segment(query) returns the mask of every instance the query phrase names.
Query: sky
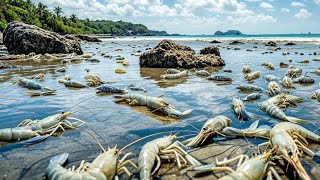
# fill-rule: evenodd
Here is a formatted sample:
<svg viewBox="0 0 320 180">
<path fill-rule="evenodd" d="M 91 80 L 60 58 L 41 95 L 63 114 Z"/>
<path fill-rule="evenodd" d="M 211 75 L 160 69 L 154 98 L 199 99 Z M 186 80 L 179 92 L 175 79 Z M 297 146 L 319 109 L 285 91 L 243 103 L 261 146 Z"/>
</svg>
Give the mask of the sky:
<svg viewBox="0 0 320 180">
<path fill-rule="evenodd" d="M 297 0 L 293 1 L 287 0 L 31 0 L 36 4 L 41 2 L 47 5 L 51 11 L 58 6 L 62 8 L 66 17 L 74 14 L 83 19 L 88 18 L 92 20 L 119 20 L 142 24 L 146 25 L 150 30 L 164 30 L 171 34 L 173 33 L 194 35 L 207 34 L 213 34 L 215 31 L 238 30 L 245 34 L 273 34 L 296 33 L 320 33 L 320 0 Z"/>
</svg>

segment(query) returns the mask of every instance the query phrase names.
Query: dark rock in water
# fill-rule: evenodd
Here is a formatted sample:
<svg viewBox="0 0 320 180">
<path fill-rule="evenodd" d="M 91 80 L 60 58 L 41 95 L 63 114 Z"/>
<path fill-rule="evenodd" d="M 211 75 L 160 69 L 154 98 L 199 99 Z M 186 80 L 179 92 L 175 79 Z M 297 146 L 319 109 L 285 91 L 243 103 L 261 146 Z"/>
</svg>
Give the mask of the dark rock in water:
<svg viewBox="0 0 320 180">
<path fill-rule="evenodd" d="M 287 43 L 286 42 L 285 46 L 290 46 L 297 45 L 295 43 L 291 42 Z"/>
<path fill-rule="evenodd" d="M 204 54 L 196 55 L 194 50 L 187 46 L 179 45 L 174 42 L 170 40 L 162 40 L 159 44 L 150 50 L 144 53 L 140 57 L 140 67 L 167 68 L 175 68 L 179 67 L 184 68 L 195 68 L 193 67 L 199 68 L 209 66 L 220 66 L 225 65 L 224 60 L 218 54 L 220 54 L 217 47 L 213 48 L 203 49 L 202 52 L 210 54 Z"/>
<path fill-rule="evenodd" d="M 86 59 L 85 61 L 89 62 L 93 62 L 97 63 L 101 61 L 97 59 Z"/>
<path fill-rule="evenodd" d="M 103 42 L 101 40 L 95 37 L 92 37 L 84 35 L 76 35 L 75 37 L 80 39 L 84 41 L 91 42 Z"/>
<path fill-rule="evenodd" d="M 304 53 L 300 53 L 300 55 L 304 55 Z"/>
<path fill-rule="evenodd" d="M 214 46 L 209 46 L 211 47 L 207 47 L 205 48 L 200 50 L 200 54 L 205 55 L 209 54 L 213 54 L 217 56 L 220 56 L 219 48 Z"/>
<path fill-rule="evenodd" d="M 30 25 L 18 22 L 11 22 L 4 31 L 3 36 L 4 43 L 8 50 L 9 54 L 28 54 L 32 52 L 37 54 L 41 54 L 50 53 L 50 54 L 57 53 L 57 54 L 62 53 L 70 53 L 83 54 L 83 52 L 80 45 L 77 41 L 66 38 L 56 33 L 45 30 L 33 25 Z"/>
<path fill-rule="evenodd" d="M 313 55 L 317 55 L 317 52 L 313 52 Z"/>
<path fill-rule="evenodd" d="M 220 41 L 214 40 L 209 43 L 222 43 Z"/>
<path fill-rule="evenodd" d="M 244 44 L 244 43 L 237 40 L 234 41 L 228 44 L 231 45 Z"/>
<path fill-rule="evenodd" d="M 234 50 L 242 50 L 239 48 L 234 48 Z"/>
<path fill-rule="evenodd" d="M 266 43 L 265 46 L 269 46 L 276 47 L 277 45 L 275 42 L 271 41 L 270 41 Z"/>
<path fill-rule="evenodd" d="M 259 48 L 257 46 L 253 46 L 253 48 L 256 48 L 254 49 Z"/>
</svg>

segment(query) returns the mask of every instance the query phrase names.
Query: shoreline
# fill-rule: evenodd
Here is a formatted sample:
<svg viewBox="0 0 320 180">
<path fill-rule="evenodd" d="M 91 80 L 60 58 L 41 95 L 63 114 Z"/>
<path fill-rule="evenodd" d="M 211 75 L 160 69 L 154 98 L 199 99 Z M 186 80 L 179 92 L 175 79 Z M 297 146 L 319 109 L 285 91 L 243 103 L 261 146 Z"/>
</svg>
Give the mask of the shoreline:
<svg viewBox="0 0 320 180">
<path fill-rule="evenodd" d="M 229 43 L 236 40 L 246 43 L 264 43 L 269 41 L 273 41 L 277 43 L 286 43 L 291 42 L 309 44 L 320 44 L 320 36 L 318 37 L 311 38 L 307 37 L 273 37 L 243 36 L 239 37 L 235 36 L 231 37 L 232 36 L 224 36 L 226 37 L 220 36 L 172 36 L 118 36 L 105 38 L 101 38 L 101 35 L 100 37 L 96 37 L 103 41 L 160 41 L 164 39 L 170 39 L 176 41 L 195 41 L 210 42 L 214 40 L 222 41 L 222 43 Z M 214 44 L 215 46 L 215 43 L 211 43 Z"/>
</svg>

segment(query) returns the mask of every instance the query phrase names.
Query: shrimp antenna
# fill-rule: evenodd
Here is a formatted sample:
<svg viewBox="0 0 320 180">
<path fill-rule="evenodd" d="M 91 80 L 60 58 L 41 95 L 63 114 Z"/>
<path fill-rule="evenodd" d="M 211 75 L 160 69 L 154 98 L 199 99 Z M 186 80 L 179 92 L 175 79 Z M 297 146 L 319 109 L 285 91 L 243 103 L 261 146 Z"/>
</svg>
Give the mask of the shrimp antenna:
<svg viewBox="0 0 320 180">
<path fill-rule="evenodd" d="M 84 132 L 89 134 L 93 139 L 94 137 L 94 139 L 98 144 L 100 148 L 101 148 L 103 152 L 107 152 L 106 151 L 98 140 L 95 135 L 90 133 L 91 132 L 84 131 Z"/>
<path fill-rule="evenodd" d="M 129 144 L 125 146 L 121 149 L 119 150 L 119 154 L 125 150 L 127 148 L 140 141 L 148 138 L 151 137 L 162 134 L 165 134 L 175 132 L 179 132 L 177 133 L 182 132 L 195 132 L 193 131 L 168 131 L 166 132 L 162 132 L 156 133 L 146 136 L 134 141 Z"/>
<path fill-rule="evenodd" d="M 86 123 L 86 126 L 95 134 L 101 139 L 102 139 L 103 142 L 107 145 L 109 144 L 103 139 L 105 138 L 103 138 L 95 131 Z"/>
</svg>

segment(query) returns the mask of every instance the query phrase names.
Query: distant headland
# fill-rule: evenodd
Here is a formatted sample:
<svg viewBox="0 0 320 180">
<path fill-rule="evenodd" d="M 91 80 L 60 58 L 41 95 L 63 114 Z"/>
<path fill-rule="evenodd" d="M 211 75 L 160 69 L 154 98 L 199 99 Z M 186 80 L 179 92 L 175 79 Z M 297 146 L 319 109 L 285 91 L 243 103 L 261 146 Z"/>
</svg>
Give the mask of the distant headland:
<svg viewBox="0 0 320 180">
<path fill-rule="evenodd" d="M 245 35 L 243 34 L 238 30 L 229 30 L 225 32 L 220 31 L 216 31 L 214 34 L 215 35 Z"/>
</svg>

